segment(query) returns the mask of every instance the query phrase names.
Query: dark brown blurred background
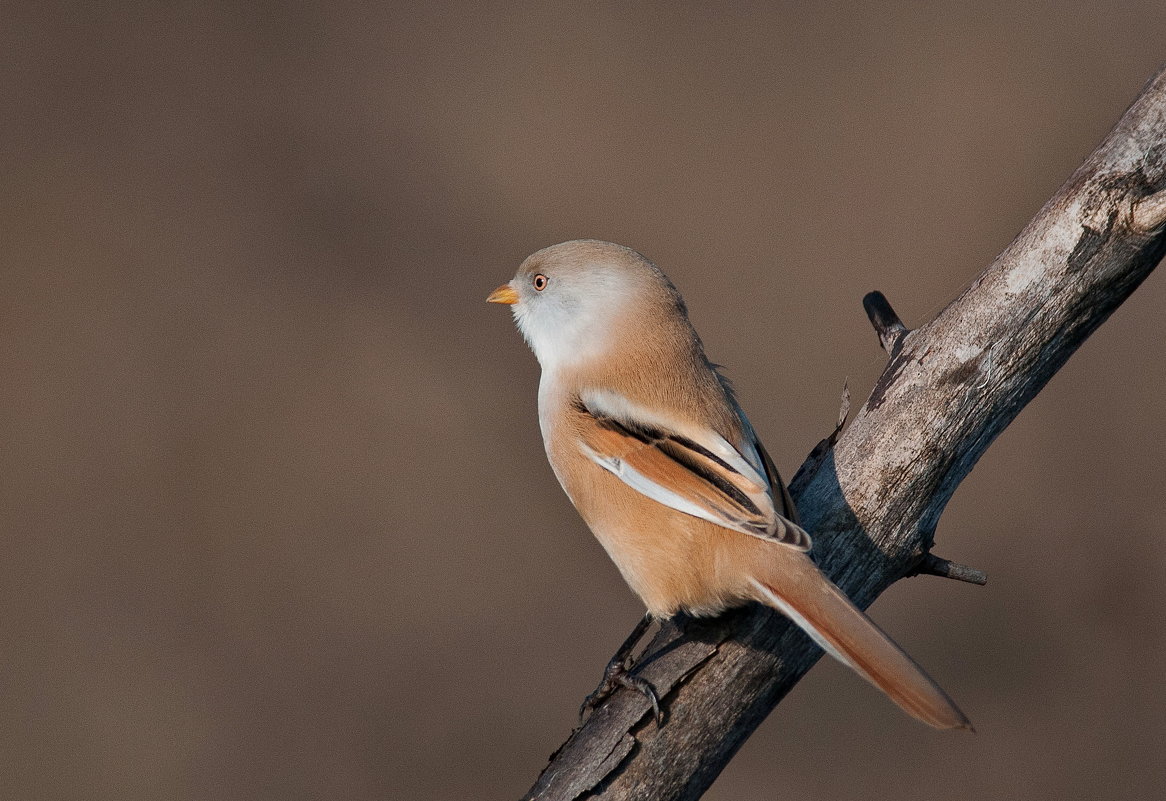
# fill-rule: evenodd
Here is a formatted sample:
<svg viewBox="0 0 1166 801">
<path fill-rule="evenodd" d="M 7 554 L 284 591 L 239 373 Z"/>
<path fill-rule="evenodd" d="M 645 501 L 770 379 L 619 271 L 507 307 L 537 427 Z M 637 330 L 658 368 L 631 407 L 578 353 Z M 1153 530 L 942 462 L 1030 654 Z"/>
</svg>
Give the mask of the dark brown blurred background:
<svg viewBox="0 0 1166 801">
<path fill-rule="evenodd" d="M 5 5 L 0 32 L 3 443 L 0 590 L 0 797 L 16 799 L 506 799 L 520 796 L 573 723 L 576 707 L 641 609 L 564 498 L 545 463 L 535 421 L 536 365 L 503 309 L 482 302 L 530 250 L 586 235 L 630 244 L 657 261 L 683 290 L 712 358 L 724 364 L 781 467 L 790 473 L 833 422 L 844 378 L 861 403 L 885 361 L 859 305 L 866 290 L 883 289 L 910 325 L 932 316 L 996 255 L 1109 129 L 1161 62 L 1166 5 L 1149 2 L 1060 6 L 956 3 L 837 10 L 824 3 L 727 7 L 429 4 L 231 4 Z M 977 736 L 940 735 L 914 723 L 843 668 L 823 662 L 764 725 L 706 797 L 713 799 L 1146 798 L 1161 791 L 1166 730 L 1162 392 L 1166 354 L 1160 331 L 1166 283 L 1155 274 L 1009 427 L 957 493 L 939 528 L 937 553 L 989 571 L 986 589 L 926 578 L 900 582 L 872 610 L 975 719 Z"/>
</svg>

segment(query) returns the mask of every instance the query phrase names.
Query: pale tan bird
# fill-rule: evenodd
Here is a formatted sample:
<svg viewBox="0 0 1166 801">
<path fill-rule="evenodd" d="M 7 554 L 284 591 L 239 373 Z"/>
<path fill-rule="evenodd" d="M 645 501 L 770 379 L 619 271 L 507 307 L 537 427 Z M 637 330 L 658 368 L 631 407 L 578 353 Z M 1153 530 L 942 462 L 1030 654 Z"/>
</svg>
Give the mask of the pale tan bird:
<svg viewBox="0 0 1166 801">
<path fill-rule="evenodd" d="M 725 379 L 707 359 L 678 290 L 656 266 L 632 249 L 601 241 L 581 240 L 553 245 L 526 258 L 514 278 L 491 293 L 487 300 L 511 305 L 517 325 L 543 368 L 538 396 L 539 421 L 550 465 L 568 496 L 652 616 L 663 620 L 681 611 L 700 617 L 753 601 L 774 607 L 804 629 L 823 649 L 878 687 L 909 714 L 937 728 L 971 728 L 966 717 L 935 682 L 818 570 L 808 555 L 812 539 L 798 524 L 792 500 Z"/>
</svg>

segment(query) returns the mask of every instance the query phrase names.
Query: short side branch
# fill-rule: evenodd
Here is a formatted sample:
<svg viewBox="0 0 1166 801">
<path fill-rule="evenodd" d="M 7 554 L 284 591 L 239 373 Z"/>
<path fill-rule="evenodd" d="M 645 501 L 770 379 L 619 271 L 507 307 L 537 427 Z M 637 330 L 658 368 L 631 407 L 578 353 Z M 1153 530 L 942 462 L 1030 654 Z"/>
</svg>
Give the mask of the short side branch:
<svg viewBox="0 0 1166 801">
<path fill-rule="evenodd" d="M 895 355 L 909 331 L 893 309 L 884 295 L 878 291 L 874 291 L 867 294 L 863 299 L 863 306 L 871 323 L 879 337 L 883 349 L 891 356 Z"/>
<path fill-rule="evenodd" d="M 919 575 L 932 575 L 980 585 L 986 585 L 988 579 L 987 574 L 981 570 L 947 560 L 928 553 L 921 559 L 919 563 L 912 571 L 908 573 L 908 577 Z"/>
</svg>

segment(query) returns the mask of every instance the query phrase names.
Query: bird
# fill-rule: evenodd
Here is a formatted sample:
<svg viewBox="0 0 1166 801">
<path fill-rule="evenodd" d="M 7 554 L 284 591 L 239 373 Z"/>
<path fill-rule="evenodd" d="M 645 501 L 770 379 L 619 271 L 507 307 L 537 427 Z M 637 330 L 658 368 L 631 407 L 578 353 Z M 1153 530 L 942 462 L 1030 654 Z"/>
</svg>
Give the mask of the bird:
<svg viewBox="0 0 1166 801">
<path fill-rule="evenodd" d="M 486 301 L 510 306 L 517 327 L 539 362 L 538 420 L 549 464 L 566 494 L 646 609 L 645 623 L 681 614 L 703 618 L 755 601 L 788 617 L 824 650 L 877 687 L 908 714 L 938 729 L 971 729 L 969 721 L 947 694 L 819 569 L 811 557 L 812 536 L 800 526 L 794 503 L 728 381 L 707 357 L 679 290 L 655 264 L 633 249 L 609 242 L 581 238 L 543 248 L 524 259 L 513 278 L 490 293 Z"/>
</svg>

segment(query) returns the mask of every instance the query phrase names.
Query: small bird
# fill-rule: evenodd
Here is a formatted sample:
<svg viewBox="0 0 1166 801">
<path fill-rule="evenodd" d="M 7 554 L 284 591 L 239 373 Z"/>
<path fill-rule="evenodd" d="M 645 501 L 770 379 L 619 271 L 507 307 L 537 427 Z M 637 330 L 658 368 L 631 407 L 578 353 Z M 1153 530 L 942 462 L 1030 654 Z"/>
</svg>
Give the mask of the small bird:
<svg viewBox="0 0 1166 801">
<path fill-rule="evenodd" d="M 680 612 L 705 617 L 750 602 L 760 602 L 786 615 L 826 651 L 876 686 L 910 715 L 936 728 L 971 728 L 968 720 L 941 688 L 829 580 L 810 559 L 811 536 L 799 526 L 793 501 L 726 380 L 707 358 L 680 293 L 660 269 L 631 248 L 595 240 L 575 240 L 544 248 L 525 259 L 512 280 L 494 290 L 486 300 L 511 306 L 516 324 L 542 366 L 537 408 L 548 461 L 569 498 L 653 618 L 664 620 Z"/>
</svg>

